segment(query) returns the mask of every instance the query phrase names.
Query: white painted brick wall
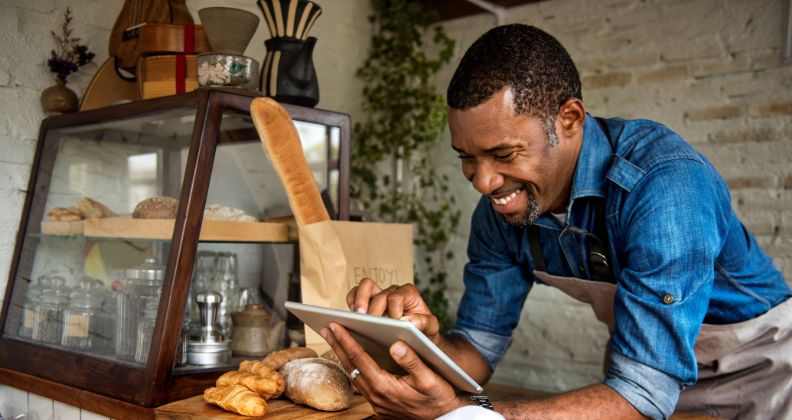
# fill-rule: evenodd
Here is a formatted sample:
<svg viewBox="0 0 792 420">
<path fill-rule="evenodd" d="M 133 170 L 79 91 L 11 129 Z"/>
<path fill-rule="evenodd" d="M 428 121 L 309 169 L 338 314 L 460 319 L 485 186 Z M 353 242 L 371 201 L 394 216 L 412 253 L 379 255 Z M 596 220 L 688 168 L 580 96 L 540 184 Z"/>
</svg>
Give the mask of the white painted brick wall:
<svg viewBox="0 0 792 420">
<path fill-rule="evenodd" d="M 0 299 L 3 299 L 37 139 L 40 122 L 44 116 L 39 105 L 39 94 L 54 81 L 46 66 L 46 60 L 53 46 L 49 31 L 58 28 L 67 5 L 72 7 L 74 35 L 81 38 L 97 56 L 94 61 L 69 78 L 69 86 L 81 95 L 98 67 L 107 57 L 107 42 L 110 31 L 124 3 L 120 0 L 10 0 L 3 2 L 3 11 L 0 15 L 0 123 L 0 252 Z M 372 25 L 366 20 L 371 11 L 368 0 L 316 0 L 324 9 L 309 35 L 319 38 L 313 54 L 319 80 L 321 97 L 318 107 L 350 114 L 353 121 L 361 119 L 361 88 L 354 75 L 366 53 Z M 85 419 L 103 418 L 88 412 L 31 394 L 0 385 L 0 414 L 9 415 L 30 412 L 30 418 Z M 221 6 L 244 8 L 261 16 L 253 0 L 192 0 L 187 4 L 198 23 L 197 10 L 204 7 Z M 265 54 L 264 40 L 270 37 L 265 25 L 261 24 L 245 53 L 261 62 Z"/>
<path fill-rule="evenodd" d="M 583 80 L 583 95 L 588 111 L 595 115 L 654 119 L 674 129 L 710 158 L 731 186 L 735 209 L 790 282 L 792 278 L 792 165 L 792 66 L 783 64 L 781 53 L 787 14 L 785 0 L 607 0 L 594 2 L 583 0 L 550 0 L 509 9 L 508 21 L 535 25 L 558 37 L 577 63 Z M 591 318 L 591 310 L 553 291 L 537 289 L 529 296 L 510 352 L 496 372 L 493 380 L 552 391 L 568 390 L 601 380 L 601 351 L 608 337 L 605 329 Z M 457 256 L 450 265 L 452 298 L 458 300 L 463 287 L 461 277 L 469 216 L 479 196 L 461 175 L 446 130 L 445 139 L 434 154 L 437 166 L 447 170 L 454 180 L 453 191 L 463 205 L 463 227 L 453 241 Z M 437 85 L 444 90 L 463 52 L 478 36 L 496 24 L 492 15 L 480 15 L 447 22 L 445 28 L 457 41 L 454 62 L 437 77 Z"/>
</svg>

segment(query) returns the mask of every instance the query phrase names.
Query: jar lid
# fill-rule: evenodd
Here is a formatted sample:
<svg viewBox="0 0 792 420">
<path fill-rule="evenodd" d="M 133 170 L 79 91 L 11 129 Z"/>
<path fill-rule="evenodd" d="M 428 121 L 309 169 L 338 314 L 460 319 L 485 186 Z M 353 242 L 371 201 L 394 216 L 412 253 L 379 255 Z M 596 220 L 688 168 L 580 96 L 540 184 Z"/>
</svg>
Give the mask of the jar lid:
<svg viewBox="0 0 792 420">
<path fill-rule="evenodd" d="M 158 263 L 155 258 L 150 257 L 145 259 L 144 263 L 138 266 L 126 270 L 126 276 L 128 279 L 141 280 L 164 280 L 164 275 L 165 267 Z"/>
</svg>

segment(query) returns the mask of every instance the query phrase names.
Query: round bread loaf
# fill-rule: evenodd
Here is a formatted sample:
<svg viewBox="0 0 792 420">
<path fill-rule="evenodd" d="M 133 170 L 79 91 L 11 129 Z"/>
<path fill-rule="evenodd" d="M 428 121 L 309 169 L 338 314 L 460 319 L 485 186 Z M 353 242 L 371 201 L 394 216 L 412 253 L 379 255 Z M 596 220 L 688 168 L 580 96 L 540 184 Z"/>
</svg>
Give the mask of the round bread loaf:
<svg viewBox="0 0 792 420">
<path fill-rule="evenodd" d="M 321 358 L 304 358 L 290 361 L 281 368 L 280 372 L 284 379 L 286 385 L 285 394 L 293 402 L 306 405 L 319 410 L 330 411 L 339 411 L 350 407 L 352 396 L 352 389 L 350 380 L 341 367 L 335 362 Z"/>
<path fill-rule="evenodd" d="M 133 218 L 148 219 L 175 219 L 178 206 L 178 201 L 174 198 L 166 196 L 154 196 L 146 199 L 137 204 L 132 214 Z"/>
</svg>

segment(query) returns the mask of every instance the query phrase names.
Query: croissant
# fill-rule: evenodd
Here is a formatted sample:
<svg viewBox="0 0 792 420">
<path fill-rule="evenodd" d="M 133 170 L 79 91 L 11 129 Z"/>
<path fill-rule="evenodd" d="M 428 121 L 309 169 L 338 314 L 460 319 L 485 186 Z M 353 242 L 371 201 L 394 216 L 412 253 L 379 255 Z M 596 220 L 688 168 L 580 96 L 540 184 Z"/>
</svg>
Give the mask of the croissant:
<svg viewBox="0 0 792 420">
<path fill-rule="evenodd" d="M 255 393 L 241 385 L 224 386 L 208 388 L 204 391 L 203 397 L 206 402 L 217 405 L 226 410 L 245 416 L 264 416 L 267 411 L 267 404 L 265 400 Z"/>
<path fill-rule="evenodd" d="M 279 373 L 271 371 L 266 377 L 252 374 L 247 372 L 237 371 L 230 371 L 219 377 L 216 382 L 216 386 L 225 386 L 239 384 L 254 392 L 264 399 L 276 398 L 281 395 L 285 388 L 285 382 Z"/>
</svg>

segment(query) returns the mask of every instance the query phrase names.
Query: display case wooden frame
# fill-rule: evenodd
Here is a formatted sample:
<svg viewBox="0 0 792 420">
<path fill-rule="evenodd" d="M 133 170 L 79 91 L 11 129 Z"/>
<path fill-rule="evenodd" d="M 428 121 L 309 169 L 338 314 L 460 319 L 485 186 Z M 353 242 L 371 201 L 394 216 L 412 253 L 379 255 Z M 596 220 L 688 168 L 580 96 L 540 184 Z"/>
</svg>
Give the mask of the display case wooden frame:
<svg viewBox="0 0 792 420">
<path fill-rule="evenodd" d="M 179 195 L 179 206 L 172 234 L 152 346 L 145 369 L 136 368 L 89 355 L 61 350 L 7 337 L 0 337 L 0 366 L 7 373 L 19 372 L 20 377 L 31 375 L 45 380 L 64 385 L 63 389 L 78 389 L 145 407 L 151 407 L 201 393 L 221 373 L 216 370 L 198 370 L 175 374 L 173 367 L 182 323 L 184 302 L 187 298 L 193 265 L 202 225 L 202 219 L 217 143 L 230 138 L 219 139 L 221 117 L 225 112 L 248 113 L 252 96 L 221 90 L 200 90 L 186 94 L 136 102 L 71 114 L 49 117 L 42 122 L 11 268 L 0 320 L 0 326 L 6 326 L 12 290 L 18 271 L 32 269 L 20 265 L 23 240 L 27 234 L 40 233 L 41 223 L 28 223 L 44 219 L 45 199 L 56 151 L 46 144 L 46 132 L 51 129 L 123 119 L 180 108 L 193 107 L 196 113 L 183 181 Z M 330 167 L 338 170 L 338 219 L 347 220 L 349 215 L 349 185 L 350 121 L 348 115 L 327 111 L 284 104 L 293 119 L 340 128 L 340 141 L 337 161 L 329 162 Z M 249 132 L 225 134 L 226 137 L 258 135 Z M 213 240 L 241 240 L 237 238 L 213 237 Z"/>
</svg>

